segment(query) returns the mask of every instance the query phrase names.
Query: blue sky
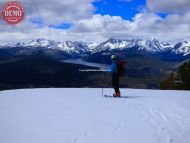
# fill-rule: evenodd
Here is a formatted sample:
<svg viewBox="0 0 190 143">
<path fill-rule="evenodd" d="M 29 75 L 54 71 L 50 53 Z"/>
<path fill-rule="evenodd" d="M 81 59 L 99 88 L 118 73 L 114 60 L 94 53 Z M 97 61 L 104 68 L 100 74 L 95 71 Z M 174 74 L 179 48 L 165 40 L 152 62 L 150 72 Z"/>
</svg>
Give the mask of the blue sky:
<svg viewBox="0 0 190 143">
<path fill-rule="evenodd" d="M 98 14 L 104 15 L 117 16 L 121 16 L 123 19 L 128 20 L 132 20 L 133 17 L 138 13 L 144 9 L 145 5 L 145 0 L 132 0 L 128 1 L 116 0 L 101 0 L 99 1 L 93 2 L 93 4 L 96 8 L 96 9 L 95 13 Z"/>
<path fill-rule="evenodd" d="M 147 10 L 146 5 L 146 1 L 144 0 L 100 0 L 92 2 L 92 4 L 95 8 L 95 11 L 94 9 L 93 14 L 107 15 L 112 16 L 120 16 L 122 19 L 132 21 L 136 14 L 143 12 Z M 72 27 L 72 23 L 67 22 L 56 25 L 50 25 L 47 27 L 58 29 L 69 29 Z M 161 12 L 163 13 L 158 12 L 154 14 L 156 14 L 161 17 L 164 18 L 167 16 L 167 12 Z M 32 21 L 40 26 L 44 25 L 42 24 L 44 23 L 40 20 L 42 19 L 36 19 Z"/>
<path fill-rule="evenodd" d="M 94 14 L 106 15 L 115 16 L 119 16 L 123 19 L 132 21 L 134 16 L 138 13 L 144 10 L 145 8 L 145 0 L 97 0 L 99 1 L 92 2 L 93 6 L 95 7 Z M 72 24 L 70 23 L 62 23 L 58 25 L 49 25 L 50 28 L 61 29 L 68 29 L 72 27 Z M 34 22 L 40 25 L 42 24 L 40 20 L 35 20 Z M 164 14 L 158 14 L 164 17 L 166 15 Z"/>
</svg>

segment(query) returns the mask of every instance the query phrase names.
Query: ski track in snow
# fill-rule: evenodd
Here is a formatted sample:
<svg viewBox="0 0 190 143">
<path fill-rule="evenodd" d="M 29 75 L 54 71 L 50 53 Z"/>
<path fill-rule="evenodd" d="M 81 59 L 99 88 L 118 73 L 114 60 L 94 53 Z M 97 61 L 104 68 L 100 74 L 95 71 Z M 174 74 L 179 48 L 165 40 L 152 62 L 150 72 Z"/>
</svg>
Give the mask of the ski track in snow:
<svg viewBox="0 0 190 143">
<path fill-rule="evenodd" d="M 101 96 L 101 89 L 28 89 L 24 90 L 13 90 L 0 92 L 0 143 L 53 143 L 106 143 L 127 143 L 125 142 L 134 143 L 190 143 L 190 96 L 189 91 L 170 91 L 148 90 L 144 90 L 122 89 L 123 96 L 128 96 L 128 98 L 107 98 Z M 103 91 L 109 95 L 113 94 L 111 89 L 106 89 Z"/>
</svg>

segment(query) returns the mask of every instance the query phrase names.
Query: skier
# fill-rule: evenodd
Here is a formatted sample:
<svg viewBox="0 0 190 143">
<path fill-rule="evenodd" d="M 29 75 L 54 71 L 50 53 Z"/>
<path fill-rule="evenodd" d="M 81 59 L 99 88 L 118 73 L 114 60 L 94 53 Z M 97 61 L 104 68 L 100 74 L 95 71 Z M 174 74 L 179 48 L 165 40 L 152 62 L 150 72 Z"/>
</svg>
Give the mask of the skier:
<svg viewBox="0 0 190 143">
<path fill-rule="evenodd" d="M 117 60 L 115 55 L 112 55 L 111 57 L 112 63 L 110 67 L 110 70 L 109 70 L 112 74 L 112 87 L 114 88 L 115 92 L 113 95 L 115 97 L 120 97 L 119 82 L 119 76 L 118 65 Z"/>
</svg>

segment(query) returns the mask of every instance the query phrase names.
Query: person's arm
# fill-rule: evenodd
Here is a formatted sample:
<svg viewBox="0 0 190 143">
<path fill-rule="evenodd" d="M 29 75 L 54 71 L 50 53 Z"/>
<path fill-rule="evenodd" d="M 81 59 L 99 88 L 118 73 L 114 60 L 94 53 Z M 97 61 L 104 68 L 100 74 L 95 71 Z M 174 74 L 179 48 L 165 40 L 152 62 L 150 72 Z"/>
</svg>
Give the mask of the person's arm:
<svg viewBox="0 0 190 143">
<path fill-rule="evenodd" d="M 113 73 L 116 72 L 116 64 L 112 63 L 112 64 L 108 70 L 109 73 Z"/>
</svg>

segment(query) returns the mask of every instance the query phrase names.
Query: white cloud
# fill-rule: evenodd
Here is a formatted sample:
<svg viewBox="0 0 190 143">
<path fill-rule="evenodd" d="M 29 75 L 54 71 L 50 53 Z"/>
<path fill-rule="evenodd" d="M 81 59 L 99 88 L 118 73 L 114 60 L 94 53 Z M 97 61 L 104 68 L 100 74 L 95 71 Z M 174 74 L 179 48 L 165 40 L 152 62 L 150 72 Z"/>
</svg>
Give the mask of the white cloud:
<svg viewBox="0 0 190 143">
<path fill-rule="evenodd" d="M 74 24 L 72 28 L 67 30 L 55 29 L 47 27 L 39 27 L 31 23 L 25 22 L 14 27 L 9 26 L 5 26 L 2 28 L 0 28 L 1 34 L 0 40 L 11 39 L 29 39 L 44 38 L 58 40 L 70 40 L 93 41 L 102 41 L 106 39 L 111 37 L 122 38 L 129 38 L 134 37 L 143 38 L 154 37 L 160 40 L 165 41 L 171 41 L 180 40 L 186 38 L 190 38 L 190 11 L 184 15 L 174 14 L 169 15 L 164 19 L 155 14 L 151 13 L 140 13 L 135 16 L 132 21 L 124 20 L 120 17 L 116 16 L 111 16 L 107 15 L 103 16 L 99 15 L 95 15 L 91 18 L 85 19 L 80 20 Z"/>
<path fill-rule="evenodd" d="M 165 13 L 169 12 L 169 13 L 171 12 L 174 13 L 172 12 L 176 13 L 174 12 L 183 13 L 189 11 L 190 7 L 190 0 L 146 0 L 146 4 L 149 10 L 151 10 L 153 12 L 167 12 Z"/>
<path fill-rule="evenodd" d="M 111 16 L 107 15 L 103 16 L 99 15 L 94 15 L 92 18 L 88 19 L 84 19 L 77 22 L 72 30 L 74 32 L 105 32 L 109 31 L 111 32 L 112 30 L 116 31 L 116 30 L 120 31 L 127 28 L 129 26 L 130 26 L 128 21 L 123 20 L 121 17 L 117 16 Z"/>
<path fill-rule="evenodd" d="M 81 1 L 75 0 L 45 0 L 47 1 L 41 0 L 18 0 L 24 5 L 25 9 L 26 15 L 25 19 L 30 21 L 33 20 L 39 20 L 39 19 L 43 21 L 45 25 L 55 24 L 56 25 L 66 22 L 71 22 L 79 20 L 84 18 L 88 18 L 92 16 L 95 9 L 93 5 L 92 6 L 92 1 L 95 1 L 93 0 L 79 0 Z M 6 2 L 1 0 L 0 6 Z"/>
<path fill-rule="evenodd" d="M 122 17 L 105 15 L 106 16 L 99 15 L 95 15 L 91 18 L 85 19 L 80 20 L 74 24 L 72 28 L 67 30 L 55 29 L 47 27 L 39 27 L 33 24 L 26 22 L 22 23 L 15 27 L 8 26 L 8 27 L 4 26 L 1 30 L 1 35 L 0 40 L 12 39 L 16 40 L 25 39 L 30 39 L 43 38 L 66 41 L 67 40 L 74 40 L 89 41 L 94 42 L 106 40 L 106 39 L 111 37 L 122 38 L 133 38 L 131 37 L 140 38 L 145 38 L 154 37 L 160 40 L 165 41 L 174 41 L 183 39 L 190 38 L 190 12 L 183 15 L 175 14 L 169 15 L 164 19 L 155 14 L 151 13 L 140 13 L 136 15 L 133 19 L 133 21 L 123 20 Z"/>
<path fill-rule="evenodd" d="M 147 11 L 136 14 L 132 21 L 122 19 L 120 16 L 116 16 L 102 15 L 97 14 L 93 15 L 94 8 L 91 4 L 91 0 L 82 0 L 79 2 L 76 0 L 65 1 L 55 0 L 50 0 L 45 3 L 41 0 L 34 0 L 32 1 L 22 0 L 23 3 L 26 4 L 27 14 L 25 20 L 21 23 L 15 26 L 11 26 L 0 20 L 0 41 L 8 41 L 28 39 L 44 38 L 56 40 L 73 40 L 90 41 L 92 42 L 97 41 L 101 41 L 105 40 L 110 37 L 123 38 L 139 37 L 142 38 L 154 37 L 160 40 L 165 41 L 174 41 L 183 39 L 190 38 L 190 10 L 182 14 L 168 14 L 168 17 L 163 18 L 153 13 Z M 73 26 L 69 29 L 56 29 L 48 27 L 49 24 L 57 24 L 62 23 L 66 21 L 72 22 Z M 35 19 L 42 18 L 46 24 L 40 27 L 39 25 L 31 22 L 31 19 Z"/>
<path fill-rule="evenodd" d="M 136 15 L 133 19 L 133 21 L 124 20 L 120 17 L 116 16 L 110 16 L 106 15 L 104 16 L 98 15 L 94 15 L 92 18 L 83 20 L 77 22 L 73 28 L 72 27 L 71 32 L 76 33 L 83 33 L 88 34 L 89 38 L 92 33 L 94 38 L 95 39 L 101 35 L 104 39 L 112 37 L 124 38 L 135 37 L 141 37 L 143 38 L 154 37 L 160 40 L 165 41 L 170 41 L 179 40 L 190 37 L 190 12 L 183 15 L 175 14 L 169 15 L 164 19 L 157 15 L 152 13 L 140 13 Z M 96 37 L 95 38 L 94 33 L 97 33 Z"/>
<path fill-rule="evenodd" d="M 143 13 L 145 14 L 137 14 L 134 19 L 133 24 L 135 27 L 133 31 L 134 33 L 138 33 L 136 34 L 143 37 L 154 37 L 164 41 L 172 41 L 179 40 L 190 37 L 190 23 L 188 19 L 190 18 L 190 15 L 186 14 L 183 15 L 175 14 L 168 15 L 165 19 L 162 18 L 157 15 L 148 13 Z"/>
</svg>

